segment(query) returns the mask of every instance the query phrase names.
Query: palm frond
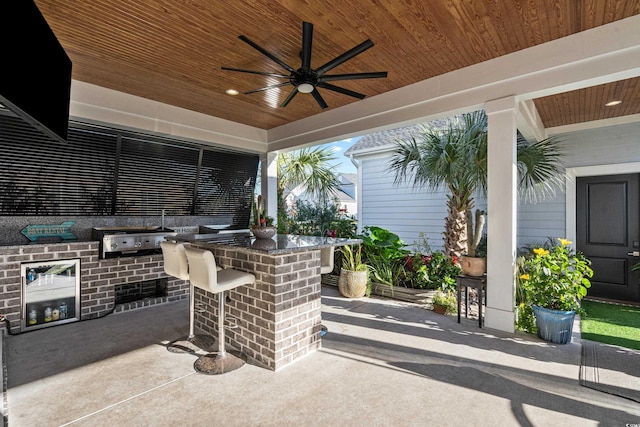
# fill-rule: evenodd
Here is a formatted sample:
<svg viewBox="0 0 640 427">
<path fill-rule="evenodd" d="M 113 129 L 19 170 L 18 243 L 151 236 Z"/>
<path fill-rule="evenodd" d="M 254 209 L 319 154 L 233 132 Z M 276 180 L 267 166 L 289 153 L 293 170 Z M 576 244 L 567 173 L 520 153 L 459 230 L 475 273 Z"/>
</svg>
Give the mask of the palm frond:
<svg viewBox="0 0 640 427">
<path fill-rule="evenodd" d="M 544 140 L 532 143 L 524 141 L 519 142 L 517 149 L 518 170 L 520 195 L 522 199 L 534 203 L 555 196 L 557 189 L 562 189 L 564 185 L 564 165 L 562 160 L 565 154 L 562 146 L 557 137 L 551 137 Z"/>
<path fill-rule="evenodd" d="M 296 187 L 302 185 L 309 194 L 323 200 L 327 200 L 331 198 L 331 193 L 340 187 L 340 183 L 336 175 L 336 169 L 331 163 L 336 157 L 329 148 L 322 147 L 304 149 L 294 152 L 284 153 L 279 156 L 278 161 L 278 165 L 280 186 L 290 191 Z"/>
</svg>

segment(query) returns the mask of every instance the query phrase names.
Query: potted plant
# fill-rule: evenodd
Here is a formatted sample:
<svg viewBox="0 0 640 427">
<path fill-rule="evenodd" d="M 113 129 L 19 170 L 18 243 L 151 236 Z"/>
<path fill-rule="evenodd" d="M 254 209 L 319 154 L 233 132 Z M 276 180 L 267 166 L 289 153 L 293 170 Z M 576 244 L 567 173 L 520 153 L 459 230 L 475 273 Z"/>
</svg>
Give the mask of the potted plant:
<svg viewBox="0 0 640 427">
<path fill-rule="evenodd" d="M 251 227 L 251 231 L 257 239 L 271 239 L 276 233 L 276 227 L 273 226 L 273 217 L 267 216 L 263 207 L 263 200 L 261 195 L 258 195 L 253 204 L 253 222 Z"/>
<path fill-rule="evenodd" d="M 471 276 L 481 276 L 486 273 L 486 235 L 483 234 L 483 230 L 486 219 L 484 211 L 476 209 L 475 214 L 475 221 L 470 209 L 466 211 L 467 221 L 467 249 L 466 254 L 460 257 L 460 266 L 464 274 Z"/>
<path fill-rule="evenodd" d="M 432 299 L 433 311 L 440 314 L 457 313 L 457 302 L 456 293 L 449 291 L 437 290 Z"/>
<path fill-rule="evenodd" d="M 589 279 L 593 275 L 593 271 L 590 267 L 591 261 L 579 253 L 573 253 L 568 246 L 572 243 L 565 239 L 558 239 L 560 244 L 547 249 L 540 247 L 533 250 L 533 255 L 518 258 L 518 284 L 521 301 L 521 307 L 530 306 L 535 317 L 538 336 L 545 340 L 555 343 L 563 344 L 570 343 L 575 313 L 582 314 L 581 299 L 587 294 L 587 290 L 591 285 Z"/>
<path fill-rule="evenodd" d="M 364 296 L 367 292 L 368 278 L 369 267 L 362 260 L 361 249 L 359 246 L 355 249 L 350 245 L 346 245 L 341 248 L 342 258 L 342 263 L 338 283 L 340 292 L 344 297 L 351 298 L 356 298 Z"/>
</svg>

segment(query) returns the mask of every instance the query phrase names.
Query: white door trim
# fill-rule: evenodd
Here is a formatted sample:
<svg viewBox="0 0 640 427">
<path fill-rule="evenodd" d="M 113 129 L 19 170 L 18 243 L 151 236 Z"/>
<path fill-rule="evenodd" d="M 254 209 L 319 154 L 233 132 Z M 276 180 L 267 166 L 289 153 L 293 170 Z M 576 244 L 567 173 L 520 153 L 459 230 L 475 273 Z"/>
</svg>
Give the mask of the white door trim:
<svg viewBox="0 0 640 427">
<path fill-rule="evenodd" d="M 566 239 L 575 242 L 577 233 L 576 226 L 576 177 L 593 176 L 612 175 L 634 173 L 640 173 L 640 162 L 633 162 L 631 163 L 613 164 L 575 167 L 566 169 L 566 177 L 565 181 L 566 189 L 565 193 L 566 199 Z"/>
</svg>

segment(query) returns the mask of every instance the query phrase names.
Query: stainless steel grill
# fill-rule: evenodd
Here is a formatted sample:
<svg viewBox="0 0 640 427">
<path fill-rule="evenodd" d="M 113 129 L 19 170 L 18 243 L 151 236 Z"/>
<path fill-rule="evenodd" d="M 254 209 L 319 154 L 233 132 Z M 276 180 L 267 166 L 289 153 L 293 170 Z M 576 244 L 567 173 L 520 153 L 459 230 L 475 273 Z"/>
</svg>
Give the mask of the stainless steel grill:
<svg viewBox="0 0 640 427">
<path fill-rule="evenodd" d="M 111 258 L 115 257 L 161 253 L 160 243 L 168 236 L 174 236 L 178 234 L 171 230 L 158 227 L 119 227 L 109 228 L 104 227 L 92 229 L 92 238 L 100 242 L 100 258 Z"/>
</svg>

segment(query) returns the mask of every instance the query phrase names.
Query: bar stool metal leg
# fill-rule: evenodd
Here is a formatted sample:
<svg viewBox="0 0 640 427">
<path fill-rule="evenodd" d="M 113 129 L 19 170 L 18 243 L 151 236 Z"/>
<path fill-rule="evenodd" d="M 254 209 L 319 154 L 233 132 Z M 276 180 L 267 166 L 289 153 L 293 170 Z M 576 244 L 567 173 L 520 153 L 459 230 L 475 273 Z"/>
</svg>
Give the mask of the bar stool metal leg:
<svg viewBox="0 0 640 427">
<path fill-rule="evenodd" d="M 226 351 L 225 340 L 225 331 L 224 327 L 225 321 L 225 312 L 224 307 L 225 293 L 221 291 L 218 295 L 218 351 L 216 354 L 210 353 L 199 357 L 194 363 L 194 369 L 199 373 L 213 375 L 222 374 L 233 371 L 242 367 L 245 363 L 242 359 Z"/>
<path fill-rule="evenodd" d="M 195 334 L 195 303 L 194 286 L 190 282 L 190 296 L 189 300 L 190 308 L 190 318 L 189 333 L 185 340 L 184 338 L 172 342 L 167 345 L 167 350 L 172 353 L 186 353 L 193 354 L 200 351 L 211 352 L 215 350 L 215 338 L 209 335 Z"/>
</svg>

